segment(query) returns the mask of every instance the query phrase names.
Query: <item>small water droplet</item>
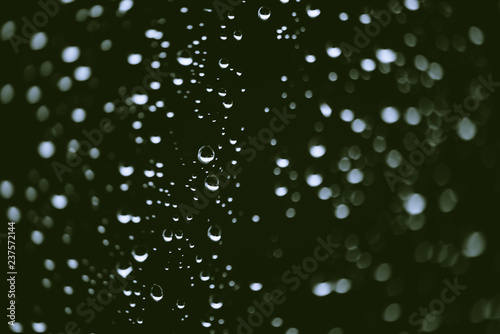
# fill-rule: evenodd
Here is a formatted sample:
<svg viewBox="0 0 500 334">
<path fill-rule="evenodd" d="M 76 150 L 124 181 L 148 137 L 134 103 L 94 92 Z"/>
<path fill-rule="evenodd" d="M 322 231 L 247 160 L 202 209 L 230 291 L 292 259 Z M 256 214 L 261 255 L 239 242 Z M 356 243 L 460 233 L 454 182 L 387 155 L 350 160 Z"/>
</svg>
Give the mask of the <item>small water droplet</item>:
<svg viewBox="0 0 500 334">
<path fill-rule="evenodd" d="M 221 229 L 219 225 L 213 225 L 209 227 L 207 234 L 210 239 L 215 242 L 217 242 L 221 239 L 222 233 Z"/>
</svg>

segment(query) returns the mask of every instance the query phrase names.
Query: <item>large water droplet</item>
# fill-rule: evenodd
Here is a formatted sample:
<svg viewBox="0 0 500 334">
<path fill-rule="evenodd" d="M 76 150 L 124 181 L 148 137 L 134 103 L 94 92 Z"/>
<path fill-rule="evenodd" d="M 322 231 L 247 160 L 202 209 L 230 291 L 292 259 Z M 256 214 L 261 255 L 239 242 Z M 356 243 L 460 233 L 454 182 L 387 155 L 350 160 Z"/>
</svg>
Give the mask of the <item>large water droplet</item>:
<svg viewBox="0 0 500 334">
<path fill-rule="evenodd" d="M 314 18 L 318 17 L 321 13 L 320 9 L 314 8 L 313 7 L 311 4 L 307 4 L 309 5 L 306 5 L 306 10 L 307 14 L 310 18 Z"/>
<path fill-rule="evenodd" d="M 201 163 L 206 164 L 207 164 L 213 161 L 215 157 L 215 153 L 211 146 L 207 145 L 203 145 L 198 151 L 198 159 Z"/>
<path fill-rule="evenodd" d="M 267 7 L 264 6 L 260 7 L 258 11 L 258 15 L 261 20 L 265 21 L 269 19 L 271 15 L 271 10 Z"/>
<path fill-rule="evenodd" d="M 154 284 L 152 285 L 150 292 L 150 296 L 157 302 L 163 299 L 163 290 L 160 285 Z"/>
<path fill-rule="evenodd" d="M 180 64 L 184 66 L 188 66 L 192 64 L 193 62 L 192 55 L 190 51 L 186 49 L 184 50 L 180 50 L 177 54 L 177 60 L 179 63 Z"/>
<path fill-rule="evenodd" d="M 131 263 L 129 262 L 122 262 L 117 265 L 117 271 L 119 275 L 125 278 L 131 273 L 133 269 Z"/>
<path fill-rule="evenodd" d="M 147 247 L 138 245 L 137 247 L 136 245 L 132 251 L 132 254 L 134 258 L 137 262 L 144 262 L 148 257 L 149 256 Z"/>
</svg>

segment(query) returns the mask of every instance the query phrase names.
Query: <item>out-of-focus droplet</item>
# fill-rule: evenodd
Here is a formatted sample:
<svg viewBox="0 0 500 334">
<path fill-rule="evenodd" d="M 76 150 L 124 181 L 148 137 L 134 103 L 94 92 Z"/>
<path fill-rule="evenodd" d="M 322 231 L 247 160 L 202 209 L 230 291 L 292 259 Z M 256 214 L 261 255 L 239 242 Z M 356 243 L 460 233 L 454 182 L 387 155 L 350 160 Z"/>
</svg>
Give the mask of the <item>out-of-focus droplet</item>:
<svg viewBox="0 0 500 334">
<path fill-rule="evenodd" d="M 132 65 L 136 65 L 140 63 L 142 60 L 142 55 L 138 54 L 130 54 L 127 59 L 128 63 Z"/>
<path fill-rule="evenodd" d="M 462 252 L 465 256 L 470 258 L 479 256 L 485 251 L 486 247 L 486 239 L 482 232 L 474 232 L 469 235 L 464 242 Z"/>
<path fill-rule="evenodd" d="M 381 113 L 381 117 L 384 122 L 388 124 L 392 124 L 398 121 L 400 117 L 400 114 L 398 110 L 393 107 L 387 107 L 383 109 Z"/>
<path fill-rule="evenodd" d="M 404 206 L 406 211 L 411 215 L 415 215 L 419 214 L 423 212 L 426 206 L 426 201 L 425 199 L 422 195 L 418 194 L 411 194 L 405 202 Z"/>
<path fill-rule="evenodd" d="M 65 208 L 67 205 L 68 201 L 66 196 L 64 195 L 54 195 L 51 200 L 52 205 L 56 208 L 61 210 Z"/>
<path fill-rule="evenodd" d="M 349 291 L 350 291 L 352 284 L 351 285 L 351 280 L 342 278 L 344 279 L 342 279 L 338 280 L 335 287 L 335 291 L 340 294 L 343 294 L 348 292 Z"/>
<path fill-rule="evenodd" d="M 43 141 L 45 142 L 41 142 L 38 148 L 38 152 L 41 157 L 47 159 L 53 156 L 55 152 L 55 146 L 52 142 L 48 141 Z"/>
<path fill-rule="evenodd" d="M 347 206 L 348 205 L 342 204 L 338 206 L 335 211 L 335 216 L 339 219 L 344 219 L 349 215 L 350 211 L 349 207 Z"/>
<path fill-rule="evenodd" d="M 320 297 L 326 296 L 330 294 L 330 293 L 334 291 L 336 286 L 334 282 L 323 282 L 321 283 L 315 284 L 313 287 L 313 294 Z"/>
<path fill-rule="evenodd" d="M 3 198 L 7 199 L 11 198 L 14 193 L 14 186 L 11 181 L 5 180 L 0 183 L 0 194 Z"/>
<path fill-rule="evenodd" d="M 383 263 L 376 268 L 374 272 L 374 278 L 376 281 L 383 282 L 389 280 L 392 274 L 392 270 L 390 264 L 386 263 Z"/>
<path fill-rule="evenodd" d="M 474 138 L 476 134 L 477 130 L 477 128 L 475 124 L 468 118 L 463 118 L 457 125 L 457 132 L 460 138 L 461 138 L 466 141 L 468 141 Z"/>
<path fill-rule="evenodd" d="M 376 51 L 376 56 L 378 60 L 382 63 L 391 63 L 395 61 L 396 59 L 396 54 L 393 50 L 389 49 L 380 49 Z"/>
<path fill-rule="evenodd" d="M 419 9 L 420 7 L 419 1 L 417 0 L 405 0 L 404 3 L 405 7 L 410 10 L 413 11 L 415 11 Z"/>
<path fill-rule="evenodd" d="M 315 158 L 319 158 L 323 156 L 326 152 L 326 146 L 322 144 L 322 142 L 321 138 L 317 137 L 313 137 L 309 142 L 309 152 L 311 156 Z"/>
<path fill-rule="evenodd" d="M 66 47 L 62 52 L 62 58 L 64 62 L 69 63 L 75 62 L 80 56 L 80 51 L 79 47 L 75 46 L 68 46 L 70 47 Z"/>
<path fill-rule="evenodd" d="M 484 42 L 484 34 L 481 29 L 475 26 L 472 26 L 469 30 L 469 38 L 471 41 L 473 43 L 477 45 L 482 45 Z"/>
<path fill-rule="evenodd" d="M 317 8 L 314 8 L 311 4 L 307 4 L 306 6 L 306 10 L 307 14 L 310 18 L 314 18 L 318 17 L 321 13 L 321 10 Z"/>
<path fill-rule="evenodd" d="M 399 304 L 397 303 L 393 303 L 389 305 L 385 308 L 385 309 L 382 317 L 384 321 L 391 322 L 398 320 L 401 315 L 401 308 Z"/>
<path fill-rule="evenodd" d="M 446 189 L 441 195 L 439 199 L 439 207 L 442 212 L 451 212 L 455 207 L 458 201 L 457 195 L 455 193 L 452 189 Z"/>
<path fill-rule="evenodd" d="M 48 40 L 46 33 L 42 32 L 36 32 L 32 37 L 30 43 L 31 48 L 34 50 L 40 50 L 44 48 L 47 44 Z"/>
<path fill-rule="evenodd" d="M 11 84 L 7 84 L 2 87 L 0 91 L 0 100 L 3 104 L 7 104 L 11 102 L 13 100 L 14 96 L 14 89 L 12 85 Z"/>
</svg>

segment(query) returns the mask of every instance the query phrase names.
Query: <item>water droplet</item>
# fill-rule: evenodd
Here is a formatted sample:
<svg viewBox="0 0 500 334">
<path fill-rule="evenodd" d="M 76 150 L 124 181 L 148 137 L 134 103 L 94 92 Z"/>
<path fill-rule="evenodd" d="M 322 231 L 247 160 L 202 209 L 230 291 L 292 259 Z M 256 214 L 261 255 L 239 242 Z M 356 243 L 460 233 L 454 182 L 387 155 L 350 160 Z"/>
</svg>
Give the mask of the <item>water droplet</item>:
<svg viewBox="0 0 500 334">
<path fill-rule="evenodd" d="M 351 288 L 351 281 L 348 279 L 340 279 L 337 283 L 335 289 L 336 292 L 340 294 L 343 294 L 348 292 Z"/>
<path fill-rule="evenodd" d="M 154 301 L 158 302 L 159 301 L 164 298 L 162 297 L 164 296 L 162 287 L 157 284 L 153 284 L 150 291 L 150 295 Z"/>
<path fill-rule="evenodd" d="M 205 187 L 209 190 L 213 192 L 217 191 L 219 188 L 219 180 L 215 174 L 210 174 L 206 177 L 205 182 Z"/>
<path fill-rule="evenodd" d="M 451 212 L 455 207 L 458 201 L 457 195 L 456 195 L 454 191 L 450 189 L 446 189 L 441 195 L 439 199 L 439 206 L 442 212 Z"/>
<path fill-rule="evenodd" d="M 168 229 L 165 229 L 162 234 L 163 238 L 166 242 L 168 242 L 172 241 L 173 237 L 173 233 L 172 230 Z"/>
<path fill-rule="evenodd" d="M 423 212 L 426 206 L 426 201 L 424 197 L 422 195 L 418 194 L 412 194 L 405 202 L 404 206 L 406 211 L 411 215 L 415 215 L 419 214 Z"/>
<path fill-rule="evenodd" d="M 186 49 L 178 51 L 177 56 L 177 60 L 179 63 L 180 64 L 184 66 L 188 66 L 192 64 L 193 62 L 193 60 L 192 55 L 190 51 Z"/>
<path fill-rule="evenodd" d="M 218 297 L 214 295 L 211 295 L 209 298 L 209 302 L 211 307 L 214 309 L 220 309 L 223 305 L 223 304 L 222 300 Z"/>
<path fill-rule="evenodd" d="M 392 124 L 398 121 L 400 117 L 400 114 L 398 110 L 393 107 L 387 107 L 383 109 L 381 113 L 381 117 L 384 122 L 388 124 Z"/>
<path fill-rule="evenodd" d="M 136 65 L 140 63 L 142 60 L 142 55 L 138 54 L 130 54 L 127 59 L 128 63 L 132 65 Z"/>
<path fill-rule="evenodd" d="M 319 283 L 314 286 L 313 289 L 313 294 L 320 297 L 326 296 L 328 295 L 335 290 L 335 283 L 333 282 L 322 282 L 324 283 Z"/>
<path fill-rule="evenodd" d="M 470 234 L 464 242 L 463 248 L 462 252 L 465 256 L 470 258 L 479 256 L 485 251 L 486 247 L 486 239 L 482 232 L 475 232 Z"/>
<path fill-rule="evenodd" d="M 310 18 L 314 18 L 318 17 L 321 13 L 321 10 L 313 7 L 311 4 L 307 4 L 309 5 L 306 5 L 306 10 L 307 14 Z"/>
<path fill-rule="evenodd" d="M 176 306 L 180 309 L 181 309 L 185 308 L 186 304 L 184 300 L 182 299 L 178 299 L 176 303 Z"/>
<path fill-rule="evenodd" d="M 335 216 L 339 219 L 344 219 L 349 215 L 350 211 L 349 207 L 347 206 L 348 205 L 342 204 L 338 206 L 335 211 Z"/>
<path fill-rule="evenodd" d="M 363 171 L 360 170 L 355 168 L 350 171 L 349 172 L 347 175 L 347 180 L 352 184 L 357 184 L 361 182 L 364 178 L 364 174 Z"/>
<path fill-rule="evenodd" d="M 380 49 L 376 51 L 376 56 L 378 60 L 382 63 L 390 63 L 395 61 L 396 59 L 396 54 L 393 50 L 389 49 Z"/>
<path fill-rule="evenodd" d="M 401 315 L 401 308 L 399 304 L 397 303 L 392 303 L 386 307 L 383 313 L 383 320 L 389 322 L 393 322 L 397 320 L 398 320 Z"/>
<path fill-rule="evenodd" d="M 376 67 L 376 66 L 375 62 L 371 59 L 363 59 L 361 62 L 361 66 L 365 71 L 370 72 L 374 71 Z"/>
<path fill-rule="evenodd" d="M 207 145 L 203 145 L 198 151 L 198 159 L 201 163 L 206 164 L 207 164 L 213 161 L 215 157 L 215 153 L 211 146 Z"/>
<path fill-rule="evenodd" d="M 271 10 L 267 7 L 264 6 L 260 7 L 258 11 L 258 15 L 261 20 L 265 21 L 269 19 L 271 15 Z"/>
<path fill-rule="evenodd" d="M 136 245 L 132 251 L 132 254 L 134 258 L 137 262 L 144 262 L 148 257 L 149 256 L 147 247 L 139 245 L 137 247 Z"/>
<path fill-rule="evenodd" d="M 38 152 L 42 158 L 48 159 L 49 158 L 53 156 L 55 152 L 55 146 L 52 142 L 48 141 L 45 141 L 41 142 L 38 148 Z"/>
<path fill-rule="evenodd" d="M 63 50 L 62 54 L 62 58 L 64 62 L 69 63 L 75 62 L 79 57 L 80 55 L 80 51 L 79 47 L 73 46 L 69 47 L 67 47 Z"/>
<path fill-rule="evenodd" d="M 477 45 L 482 45 L 484 41 L 484 35 L 481 29 L 477 27 L 473 26 L 469 29 L 469 38 L 471 41 L 473 43 Z"/>
<path fill-rule="evenodd" d="M 52 205 L 56 208 L 61 210 L 65 208 L 67 205 L 68 201 L 66 196 L 64 195 L 54 195 L 51 200 Z"/>
<path fill-rule="evenodd" d="M 464 118 L 458 123 L 457 128 L 457 132 L 460 137 L 461 138 L 466 141 L 468 141 L 474 138 L 476 134 L 477 130 L 477 128 L 475 124 L 468 118 Z"/>
<path fill-rule="evenodd" d="M 135 104 L 140 105 L 144 105 L 148 100 L 148 95 L 142 94 L 134 94 L 131 98 L 131 99 Z"/>
<path fill-rule="evenodd" d="M 13 184 L 9 181 L 8 181 L 5 180 L 0 183 L 0 194 L 6 199 L 7 199 L 11 198 L 14 193 L 14 188 Z"/>
<path fill-rule="evenodd" d="M 120 166 L 119 169 L 120 174 L 123 176 L 127 177 L 133 174 L 134 170 L 134 167 L 130 166 Z"/>
<path fill-rule="evenodd" d="M 387 263 L 383 263 L 377 267 L 374 273 L 374 278 L 376 281 L 383 282 L 388 281 L 392 274 L 392 271 L 391 266 Z"/>
<path fill-rule="evenodd" d="M 219 64 L 220 68 L 224 69 L 228 67 L 229 65 L 229 63 L 227 59 L 226 58 L 222 58 L 219 60 Z"/>
<path fill-rule="evenodd" d="M 221 229 L 219 225 L 213 225 L 208 228 L 207 236 L 212 240 L 212 241 L 217 242 L 220 240 L 221 240 L 222 233 Z"/>
<path fill-rule="evenodd" d="M 131 263 L 129 262 L 122 262 L 117 264 L 117 273 L 121 276 L 125 278 L 131 273 L 133 269 Z"/>
<path fill-rule="evenodd" d="M 242 38 L 242 32 L 240 30 L 236 30 L 235 32 L 234 30 L 233 37 L 237 40 L 241 40 Z"/>
</svg>

